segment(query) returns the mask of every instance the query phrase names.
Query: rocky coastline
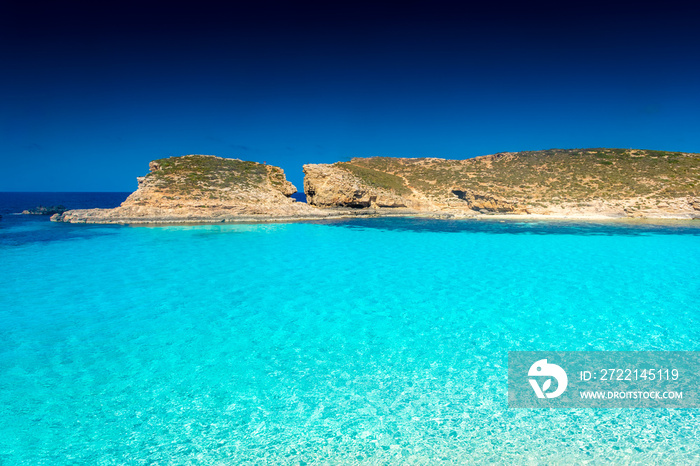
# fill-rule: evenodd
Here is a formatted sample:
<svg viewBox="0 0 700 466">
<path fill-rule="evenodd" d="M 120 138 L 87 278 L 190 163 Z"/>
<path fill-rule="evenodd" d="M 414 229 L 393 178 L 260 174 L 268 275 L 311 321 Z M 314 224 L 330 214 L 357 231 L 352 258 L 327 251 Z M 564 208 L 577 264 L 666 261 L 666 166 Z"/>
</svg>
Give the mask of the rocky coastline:
<svg viewBox="0 0 700 466">
<path fill-rule="evenodd" d="M 138 179 L 138 188 L 118 208 L 68 210 L 51 216 L 53 222 L 117 224 L 156 224 L 256 222 L 283 222 L 360 217 L 415 216 L 438 218 L 536 218 L 601 220 L 606 219 L 700 219 L 700 155 L 646 151 L 619 152 L 615 149 L 499 154 L 463 160 L 381 158 L 356 158 L 348 162 L 304 165 L 304 189 L 308 203 L 298 202 L 291 197 L 297 191 L 279 167 L 242 160 L 203 155 L 191 155 L 154 160 L 147 175 Z"/>
</svg>

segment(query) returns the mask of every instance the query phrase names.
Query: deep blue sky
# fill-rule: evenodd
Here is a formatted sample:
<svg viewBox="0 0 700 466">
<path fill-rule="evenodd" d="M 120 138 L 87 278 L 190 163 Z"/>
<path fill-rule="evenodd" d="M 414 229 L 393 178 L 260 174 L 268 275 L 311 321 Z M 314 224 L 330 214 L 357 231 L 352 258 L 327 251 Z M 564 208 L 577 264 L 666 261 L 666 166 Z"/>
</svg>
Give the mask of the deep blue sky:
<svg viewBox="0 0 700 466">
<path fill-rule="evenodd" d="M 408 1 L 398 10 L 385 4 L 339 1 L 321 3 L 252 1 L 215 8 L 200 0 L 188 8 L 139 3 L 73 2 L 27 3 L 0 8 L 0 191 L 132 191 L 151 159 L 193 153 L 243 158 L 283 166 L 290 180 L 302 189 L 302 163 L 328 163 L 356 156 L 431 156 L 461 158 L 505 151 L 587 147 L 627 147 L 700 152 L 700 36 L 695 9 L 667 2 L 653 7 L 635 3 L 524 2 L 517 6 L 499 2 L 494 6 Z"/>
</svg>

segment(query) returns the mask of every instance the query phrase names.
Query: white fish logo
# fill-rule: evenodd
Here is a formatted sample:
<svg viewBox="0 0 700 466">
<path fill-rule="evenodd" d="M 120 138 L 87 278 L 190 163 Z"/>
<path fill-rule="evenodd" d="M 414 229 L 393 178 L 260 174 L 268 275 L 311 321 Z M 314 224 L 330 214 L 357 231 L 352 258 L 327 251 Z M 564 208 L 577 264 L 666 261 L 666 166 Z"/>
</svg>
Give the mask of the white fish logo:
<svg viewBox="0 0 700 466">
<path fill-rule="evenodd" d="M 565 391 L 568 384 L 568 378 L 564 370 L 559 366 L 555 364 L 551 364 L 547 363 L 547 359 L 542 359 L 534 363 L 530 368 L 528 373 L 528 377 L 539 376 L 553 377 L 557 382 L 557 386 L 556 390 L 550 393 L 546 393 L 551 385 L 551 379 L 549 378 L 544 382 L 541 388 L 535 379 L 529 379 L 530 384 L 535 392 L 538 398 L 555 398 L 559 396 Z"/>
</svg>

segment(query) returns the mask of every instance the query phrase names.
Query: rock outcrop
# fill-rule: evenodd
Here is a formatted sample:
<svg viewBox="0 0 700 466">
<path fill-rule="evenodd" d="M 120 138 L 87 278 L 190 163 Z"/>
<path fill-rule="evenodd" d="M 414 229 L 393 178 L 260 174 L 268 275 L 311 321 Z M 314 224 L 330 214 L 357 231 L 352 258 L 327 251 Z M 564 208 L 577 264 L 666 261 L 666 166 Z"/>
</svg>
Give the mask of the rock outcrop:
<svg viewBox="0 0 700 466">
<path fill-rule="evenodd" d="M 51 215 L 64 213 L 67 209 L 63 205 L 51 206 L 41 206 L 41 205 L 33 209 L 28 209 L 21 212 L 24 215 Z"/>
<path fill-rule="evenodd" d="M 385 207 L 413 207 L 412 201 L 401 193 L 378 185 L 372 185 L 346 169 L 338 169 L 338 164 L 331 165 L 325 164 L 304 165 L 304 190 L 309 204 L 324 207 L 378 208 Z"/>
<path fill-rule="evenodd" d="M 343 206 L 359 208 L 405 207 L 421 212 L 446 213 L 461 216 L 473 216 L 487 214 L 528 214 L 563 217 L 597 217 L 700 218 L 700 154 L 624 149 L 575 149 L 496 154 L 463 160 L 450 160 L 434 158 L 354 158 L 346 163 L 304 165 L 305 178 L 304 187 L 309 204 L 324 208 Z"/>
<path fill-rule="evenodd" d="M 51 220 L 74 223 L 155 223 L 218 222 L 233 221 L 246 218 L 262 218 L 277 219 L 324 216 L 324 213 L 303 203 L 298 203 L 290 197 L 297 189 L 287 180 L 282 169 L 278 167 L 252 162 L 206 155 L 188 155 L 156 160 L 150 163 L 150 171 L 146 176 L 138 178 L 138 189 L 127 198 L 119 207 L 112 209 L 95 209 L 73 210 L 52 216 Z"/>
</svg>

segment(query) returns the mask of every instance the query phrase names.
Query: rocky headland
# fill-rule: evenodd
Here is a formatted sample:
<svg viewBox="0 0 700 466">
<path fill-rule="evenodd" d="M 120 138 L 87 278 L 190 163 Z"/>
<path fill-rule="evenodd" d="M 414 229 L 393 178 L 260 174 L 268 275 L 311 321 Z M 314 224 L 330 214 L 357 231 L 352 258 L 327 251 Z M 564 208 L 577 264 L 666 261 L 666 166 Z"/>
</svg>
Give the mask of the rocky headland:
<svg viewBox="0 0 700 466">
<path fill-rule="evenodd" d="M 89 209 L 71 210 L 52 216 L 51 221 L 79 223 L 204 223 L 269 219 L 276 220 L 329 217 L 335 214 L 297 202 L 289 196 L 298 191 L 286 178 L 282 168 L 259 163 L 206 155 L 188 155 L 152 161 L 149 166 L 150 171 L 146 176 L 138 178 L 138 189 L 127 198 L 119 207 L 111 209 Z"/>
<path fill-rule="evenodd" d="M 53 215 L 51 221 L 78 223 L 201 223 L 255 221 L 284 221 L 362 216 L 389 216 L 416 215 L 451 218 L 492 216 L 496 215 L 561 218 L 659 218 L 700 219 L 700 154 L 627 149 L 572 149 L 497 154 L 462 160 L 431 158 L 355 158 L 346 162 L 304 165 L 304 190 L 309 204 L 297 202 L 290 196 L 296 192 L 281 168 L 254 162 L 203 155 L 190 155 L 156 160 L 150 163 L 150 173 L 138 179 L 138 188 L 118 208 L 71 210 Z"/>
<path fill-rule="evenodd" d="M 700 218 L 700 154 L 643 150 L 609 149 L 576 149 L 510 153 L 502 153 L 462 160 L 451 160 L 435 158 L 391 158 L 387 157 L 355 158 L 347 162 L 304 165 L 304 187 L 309 204 L 324 208 L 340 207 L 369 208 L 384 210 L 402 208 L 457 216 L 518 215 L 570 218 Z"/>
</svg>

